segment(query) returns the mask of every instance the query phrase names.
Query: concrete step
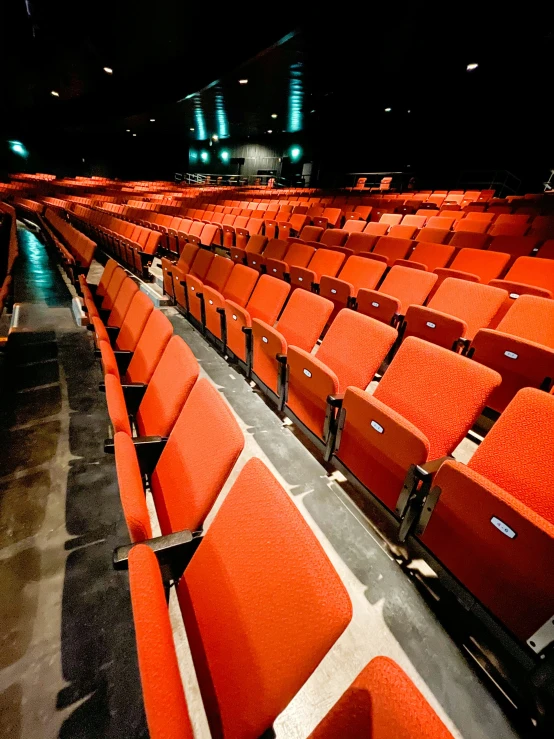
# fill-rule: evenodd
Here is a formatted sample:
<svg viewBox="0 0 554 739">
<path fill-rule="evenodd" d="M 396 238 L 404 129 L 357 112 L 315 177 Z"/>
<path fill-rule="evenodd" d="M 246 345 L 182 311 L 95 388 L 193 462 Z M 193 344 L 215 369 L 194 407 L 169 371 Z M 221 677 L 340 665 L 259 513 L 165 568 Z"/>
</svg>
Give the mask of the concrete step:
<svg viewBox="0 0 554 739">
<path fill-rule="evenodd" d="M 171 303 L 169 296 L 163 294 L 163 290 L 156 282 L 146 283 L 141 281 L 140 286 L 141 291 L 146 294 L 157 308 L 169 306 Z"/>
</svg>

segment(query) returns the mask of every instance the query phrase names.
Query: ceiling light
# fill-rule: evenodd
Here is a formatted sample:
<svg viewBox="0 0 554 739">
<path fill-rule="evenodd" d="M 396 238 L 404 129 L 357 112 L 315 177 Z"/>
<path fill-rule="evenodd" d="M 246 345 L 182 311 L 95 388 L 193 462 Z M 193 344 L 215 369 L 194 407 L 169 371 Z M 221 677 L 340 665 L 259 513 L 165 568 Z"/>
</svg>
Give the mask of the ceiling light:
<svg viewBox="0 0 554 739">
<path fill-rule="evenodd" d="M 388 107 L 386 109 L 385 107 L 385 112 L 391 112 L 392 110 L 392 108 Z"/>
<path fill-rule="evenodd" d="M 468 71 L 472 71 L 478 68 L 478 64 L 476 63 L 471 63 L 467 65 L 466 70 Z"/>
<path fill-rule="evenodd" d="M 52 90 L 51 93 L 51 95 L 55 97 L 59 97 L 59 92 Z"/>
<path fill-rule="evenodd" d="M 270 134 L 274 132 L 272 130 L 268 130 L 267 133 Z"/>
<path fill-rule="evenodd" d="M 126 129 L 126 132 L 130 132 L 130 129 Z"/>
<path fill-rule="evenodd" d="M 113 74 L 113 69 L 109 67 L 103 67 L 103 71 L 108 74 Z"/>
<path fill-rule="evenodd" d="M 150 122 L 155 122 L 155 120 L 156 119 L 152 118 L 151 117 Z"/>
<path fill-rule="evenodd" d="M 248 84 L 248 79 L 239 79 L 239 84 L 243 85 Z"/>
<path fill-rule="evenodd" d="M 192 126 L 189 130 L 193 132 L 195 130 Z"/>
<path fill-rule="evenodd" d="M 132 134 L 134 138 L 135 137 L 138 135 L 135 133 Z"/>
<path fill-rule="evenodd" d="M 271 117 L 274 119 L 275 119 L 279 116 L 275 113 L 270 115 L 272 116 Z"/>
<path fill-rule="evenodd" d="M 213 141 L 218 141 L 218 135 L 214 134 L 212 137 Z"/>
</svg>

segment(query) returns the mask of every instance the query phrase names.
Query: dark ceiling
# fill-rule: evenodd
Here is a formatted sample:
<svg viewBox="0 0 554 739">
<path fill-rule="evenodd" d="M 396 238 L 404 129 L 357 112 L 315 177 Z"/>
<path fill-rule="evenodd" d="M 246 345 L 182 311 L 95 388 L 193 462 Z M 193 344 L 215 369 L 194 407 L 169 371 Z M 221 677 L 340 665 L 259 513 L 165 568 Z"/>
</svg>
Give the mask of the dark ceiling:
<svg viewBox="0 0 554 739">
<path fill-rule="evenodd" d="M 163 177 L 187 167 L 189 146 L 222 130 L 223 110 L 231 146 L 247 140 L 281 136 L 276 149 L 300 143 L 319 171 L 410 170 L 438 178 L 470 167 L 511 169 L 534 188 L 554 165 L 551 100 L 554 29 L 552 4 L 505 5 L 366 4 L 324 11 L 322 7 L 281 1 L 278 6 L 193 4 L 177 0 L 111 0 L 85 4 L 67 0 L 15 0 L 3 3 L 0 52 L 2 64 L 0 133 L 4 139 L 19 139 L 42 156 L 27 166 L 53 169 L 65 156 L 66 173 L 108 172 L 116 176 Z M 293 125 L 295 90 L 300 107 L 301 127 Z M 473 61 L 480 65 L 473 73 L 465 68 Z M 241 75 L 249 78 L 247 87 L 238 84 Z M 102 71 L 105 66 L 113 68 L 113 76 Z M 199 127 L 200 108 L 206 125 Z"/>
</svg>

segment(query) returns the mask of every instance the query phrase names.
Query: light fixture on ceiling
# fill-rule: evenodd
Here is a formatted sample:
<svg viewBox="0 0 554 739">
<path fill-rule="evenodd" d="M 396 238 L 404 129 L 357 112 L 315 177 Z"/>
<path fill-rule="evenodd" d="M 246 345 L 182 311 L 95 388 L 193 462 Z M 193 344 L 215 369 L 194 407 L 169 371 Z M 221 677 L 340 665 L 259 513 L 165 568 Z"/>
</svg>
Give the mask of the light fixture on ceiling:
<svg viewBox="0 0 554 739">
<path fill-rule="evenodd" d="M 392 110 L 392 108 L 388 107 L 384 109 L 386 113 L 387 112 L 391 112 Z"/>
<path fill-rule="evenodd" d="M 217 142 L 219 138 L 217 134 L 213 134 L 215 135 L 212 135 L 212 140 L 216 142 Z"/>
<path fill-rule="evenodd" d="M 134 138 L 135 137 L 138 135 L 135 133 L 132 134 Z"/>
<path fill-rule="evenodd" d="M 407 112 L 409 114 L 411 114 L 411 109 L 408 109 Z"/>
<path fill-rule="evenodd" d="M 468 71 L 473 71 L 478 68 L 479 65 L 476 63 L 468 63 L 466 69 Z"/>
<path fill-rule="evenodd" d="M 51 93 L 51 95 L 55 97 L 59 97 L 59 92 L 52 90 Z"/>
<path fill-rule="evenodd" d="M 268 134 L 272 134 L 274 132 L 272 130 L 268 130 L 267 132 Z"/>
<path fill-rule="evenodd" d="M 189 130 L 193 132 L 194 132 L 195 128 L 194 130 L 194 127 L 191 127 Z"/>
<path fill-rule="evenodd" d="M 108 74 L 113 74 L 113 69 L 109 67 L 103 67 L 103 71 Z"/>
<path fill-rule="evenodd" d="M 243 85 L 248 84 L 248 79 L 244 79 L 246 78 L 242 79 L 239 79 L 239 84 Z"/>
<path fill-rule="evenodd" d="M 130 132 L 130 129 L 126 129 L 126 132 Z"/>
<path fill-rule="evenodd" d="M 275 119 L 278 117 L 278 114 L 274 113 L 275 114 L 271 114 L 271 116 L 274 120 Z"/>
<path fill-rule="evenodd" d="M 152 118 L 151 117 L 150 122 L 155 122 L 155 120 L 156 119 Z"/>
</svg>

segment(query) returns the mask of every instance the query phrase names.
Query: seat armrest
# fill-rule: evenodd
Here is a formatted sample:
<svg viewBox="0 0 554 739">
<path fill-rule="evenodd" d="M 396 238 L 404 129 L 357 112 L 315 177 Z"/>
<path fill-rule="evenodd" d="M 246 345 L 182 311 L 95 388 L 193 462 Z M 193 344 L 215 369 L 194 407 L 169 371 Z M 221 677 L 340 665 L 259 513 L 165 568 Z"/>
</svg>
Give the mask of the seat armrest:
<svg viewBox="0 0 554 739">
<path fill-rule="evenodd" d="M 402 519 L 399 534 L 399 541 L 404 542 L 413 529 L 416 522 L 420 522 L 426 501 L 429 495 L 433 478 L 445 461 L 453 459 L 451 454 L 443 457 L 420 464 L 411 466 L 405 479 L 404 484 L 396 505 L 396 514 Z"/>
<path fill-rule="evenodd" d="M 187 530 L 146 540 L 139 543 L 151 549 L 155 554 L 161 568 L 164 585 L 176 584 L 180 579 L 202 540 L 202 532 L 192 532 Z M 135 543 L 115 548 L 112 558 L 114 570 L 127 570 L 129 554 Z"/>
</svg>

